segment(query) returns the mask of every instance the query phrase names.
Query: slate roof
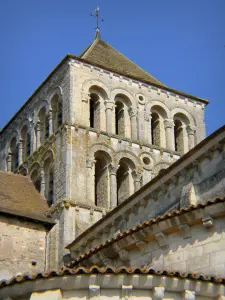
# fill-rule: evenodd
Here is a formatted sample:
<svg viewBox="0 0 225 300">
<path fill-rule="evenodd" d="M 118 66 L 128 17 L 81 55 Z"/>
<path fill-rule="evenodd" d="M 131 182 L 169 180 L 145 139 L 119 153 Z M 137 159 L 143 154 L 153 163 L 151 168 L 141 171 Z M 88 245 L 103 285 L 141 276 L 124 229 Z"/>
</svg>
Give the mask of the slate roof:
<svg viewBox="0 0 225 300">
<path fill-rule="evenodd" d="M 156 84 L 165 87 L 165 85 L 134 63 L 111 46 L 107 44 L 107 43 L 100 39 L 95 39 L 93 43 L 84 50 L 79 57 L 92 64 L 97 65 L 101 67 L 126 76 L 133 77 L 141 81 L 149 82 L 151 84 Z"/>
<path fill-rule="evenodd" d="M 163 215 L 144 222 L 140 224 L 138 224 L 130 229 L 126 230 L 123 232 L 118 234 L 114 237 L 110 239 L 105 242 L 100 244 L 93 248 L 89 250 L 85 253 L 80 256 L 69 265 L 70 267 L 74 267 L 83 261 L 87 259 L 99 251 L 120 240 L 132 234 L 152 225 L 171 218 L 182 215 L 191 211 L 197 210 L 198 209 L 207 207 L 214 204 L 220 203 L 224 203 L 225 201 L 225 197 L 218 197 L 212 200 L 211 200 L 204 203 L 200 203 L 197 205 L 192 205 L 186 208 L 184 208 L 180 210 L 174 210 L 167 213 Z M 65 248 L 69 249 L 71 245 L 69 245 Z"/>
<path fill-rule="evenodd" d="M 11 173 L 5 172 L 0 171 L 0 212 L 3 213 L 24 217 L 32 219 L 46 223 L 50 223 L 54 224 L 53 218 L 47 217 L 47 215 L 49 208 L 47 202 L 43 196 L 37 191 L 29 177 Z"/>
<path fill-rule="evenodd" d="M 15 276 L 8 280 L 4 280 L 0 281 L 0 289 L 11 285 L 25 282 L 30 281 L 34 281 L 40 279 L 48 279 L 54 277 L 58 277 L 74 275 L 87 274 L 87 275 L 94 274 L 138 274 L 145 275 L 150 274 L 154 275 L 172 277 L 176 277 L 182 279 L 186 278 L 194 280 L 198 280 L 208 282 L 223 284 L 225 283 L 225 278 L 213 276 L 208 276 L 201 274 L 192 273 L 175 271 L 163 270 L 158 271 L 148 266 L 138 267 L 126 267 L 124 266 L 117 268 L 110 266 L 105 267 L 101 267 L 94 265 L 92 267 L 86 268 L 82 266 L 74 269 L 68 267 L 64 267 L 56 271 L 56 270 L 45 273 L 38 273 L 33 275 L 31 274 L 26 274 Z"/>
</svg>

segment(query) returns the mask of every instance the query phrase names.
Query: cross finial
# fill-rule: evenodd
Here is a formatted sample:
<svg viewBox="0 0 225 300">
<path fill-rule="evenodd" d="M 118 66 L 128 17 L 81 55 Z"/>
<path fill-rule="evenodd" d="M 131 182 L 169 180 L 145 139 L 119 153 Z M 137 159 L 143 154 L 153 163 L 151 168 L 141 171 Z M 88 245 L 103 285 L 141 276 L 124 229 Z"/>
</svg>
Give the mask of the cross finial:
<svg viewBox="0 0 225 300">
<path fill-rule="evenodd" d="M 99 11 L 100 9 L 98 5 L 97 8 L 95 8 L 91 14 L 91 16 L 97 17 L 96 18 L 96 30 L 95 39 L 100 39 L 100 32 L 99 21 L 99 17 L 102 22 L 103 20 L 103 18 L 100 18 L 99 13 Z"/>
</svg>

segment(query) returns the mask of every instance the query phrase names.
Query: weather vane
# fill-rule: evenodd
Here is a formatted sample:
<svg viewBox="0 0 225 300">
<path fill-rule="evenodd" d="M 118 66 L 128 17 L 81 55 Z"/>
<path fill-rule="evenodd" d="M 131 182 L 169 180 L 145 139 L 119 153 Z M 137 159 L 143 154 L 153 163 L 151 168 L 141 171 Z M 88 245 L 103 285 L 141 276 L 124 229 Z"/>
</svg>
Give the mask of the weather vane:
<svg viewBox="0 0 225 300">
<path fill-rule="evenodd" d="M 98 30 L 100 30 L 99 23 L 99 17 L 101 21 L 104 21 L 103 18 L 102 19 L 99 15 L 99 11 L 100 9 L 97 5 L 97 9 L 96 7 L 91 14 L 91 16 L 97 17 L 96 18 L 96 30 L 100 31 Z"/>
</svg>

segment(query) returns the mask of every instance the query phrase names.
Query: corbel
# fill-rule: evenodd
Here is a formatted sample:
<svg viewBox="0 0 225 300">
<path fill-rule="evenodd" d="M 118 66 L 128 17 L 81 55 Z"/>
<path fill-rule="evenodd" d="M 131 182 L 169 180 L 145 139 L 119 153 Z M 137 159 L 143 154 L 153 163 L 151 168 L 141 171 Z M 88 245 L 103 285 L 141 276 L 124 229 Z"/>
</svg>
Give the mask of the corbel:
<svg viewBox="0 0 225 300">
<path fill-rule="evenodd" d="M 190 238 L 191 237 L 190 226 L 187 224 L 181 224 L 179 227 L 179 228 L 181 231 L 181 233 L 184 239 Z"/>
<path fill-rule="evenodd" d="M 206 154 L 205 157 L 209 159 L 210 161 L 212 159 L 213 155 L 214 154 L 212 149 L 209 149 Z"/>
<path fill-rule="evenodd" d="M 141 252 L 146 253 L 148 252 L 148 243 L 147 243 L 143 241 L 139 241 L 137 242 L 136 242 L 135 246 L 136 244 L 136 246 Z"/>
<path fill-rule="evenodd" d="M 166 236 L 163 232 L 159 232 L 155 234 L 155 237 L 158 242 L 160 246 L 161 247 L 166 246 L 168 243 Z"/>
<path fill-rule="evenodd" d="M 157 300 L 162 300 L 164 298 L 165 292 L 165 288 L 163 287 L 155 287 L 153 288 L 153 292 L 154 298 L 152 299 Z"/>
<path fill-rule="evenodd" d="M 122 285 L 122 293 L 121 297 L 122 295 L 122 300 L 130 300 L 132 296 L 132 294 L 133 286 L 131 285 Z"/>
<path fill-rule="evenodd" d="M 100 286 L 98 285 L 89 285 L 89 299 L 92 300 L 90 299 L 100 300 Z"/>
<path fill-rule="evenodd" d="M 139 205 L 137 204 L 133 206 L 132 209 L 132 213 L 136 216 L 138 213 Z"/>
<path fill-rule="evenodd" d="M 185 290 L 184 293 L 184 300 L 195 300 L 196 296 L 195 298 L 195 291 Z"/>
<path fill-rule="evenodd" d="M 214 223 L 213 225 L 213 218 L 209 216 L 205 217 L 202 219 L 203 226 L 207 228 L 209 228 L 213 227 Z"/>
<path fill-rule="evenodd" d="M 124 262 L 130 261 L 129 260 L 130 256 L 129 253 L 130 255 L 129 251 L 128 251 L 124 249 L 122 250 L 120 250 L 118 254 L 119 254 L 120 259 Z"/>
</svg>

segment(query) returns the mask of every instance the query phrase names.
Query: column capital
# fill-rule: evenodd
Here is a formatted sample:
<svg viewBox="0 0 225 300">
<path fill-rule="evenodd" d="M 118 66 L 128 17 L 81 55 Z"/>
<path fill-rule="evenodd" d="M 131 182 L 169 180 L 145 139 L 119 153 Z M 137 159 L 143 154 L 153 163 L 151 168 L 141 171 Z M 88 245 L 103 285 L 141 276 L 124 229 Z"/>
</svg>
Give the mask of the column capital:
<svg viewBox="0 0 225 300">
<path fill-rule="evenodd" d="M 188 135 L 194 135 L 196 130 L 196 126 L 190 125 L 189 125 L 186 127 Z"/>
<path fill-rule="evenodd" d="M 86 168 L 92 168 L 93 166 L 94 164 L 95 166 L 96 160 L 88 158 L 86 160 Z"/>
<path fill-rule="evenodd" d="M 81 100 L 82 102 L 86 102 L 87 103 L 88 102 L 90 98 L 90 94 L 88 93 L 82 92 L 81 95 Z"/>
<path fill-rule="evenodd" d="M 128 110 L 129 115 L 132 119 L 132 117 L 136 117 L 137 115 L 137 111 L 135 111 L 131 106 Z"/>
<path fill-rule="evenodd" d="M 174 122 L 173 119 L 166 119 L 165 118 L 164 123 L 165 128 L 171 128 L 171 130 L 174 126 Z"/>
<path fill-rule="evenodd" d="M 133 170 L 132 173 L 134 180 L 134 182 L 140 182 L 142 178 L 142 174 L 138 172 L 135 170 Z"/>
<path fill-rule="evenodd" d="M 110 163 L 109 166 L 110 175 L 116 175 L 117 171 L 119 167 L 119 165 L 117 165 Z"/>
<path fill-rule="evenodd" d="M 41 124 L 40 120 L 38 120 L 35 125 L 36 130 L 40 130 L 40 122 Z"/>
<path fill-rule="evenodd" d="M 152 117 L 151 114 L 151 112 L 146 112 L 145 110 L 144 114 L 144 118 L 146 121 L 150 121 Z"/>
<path fill-rule="evenodd" d="M 103 103 L 105 103 L 105 110 L 109 110 L 108 109 L 112 110 L 115 105 L 114 106 L 114 101 L 108 100 L 107 100 Z"/>
</svg>

